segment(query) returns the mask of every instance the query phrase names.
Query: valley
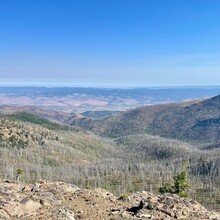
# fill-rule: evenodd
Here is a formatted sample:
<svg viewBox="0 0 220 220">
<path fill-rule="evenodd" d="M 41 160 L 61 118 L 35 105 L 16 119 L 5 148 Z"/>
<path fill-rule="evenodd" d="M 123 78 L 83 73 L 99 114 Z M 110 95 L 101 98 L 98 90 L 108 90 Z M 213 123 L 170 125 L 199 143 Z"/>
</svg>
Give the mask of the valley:
<svg viewBox="0 0 220 220">
<path fill-rule="evenodd" d="M 211 97 L 220 94 L 220 87 L 210 86 L 202 87 L 160 87 L 138 88 L 104 88 L 70 87 L 37 87 L 31 86 L 27 87 L 15 87 L 11 86 L 9 87 L 0 87 L 0 95 L 1 105 L 7 105 L 20 107 L 23 106 L 34 106 L 43 109 L 55 110 L 71 114 L 82 113 L 88 111 L 123 111 L 142 106 L 147 105 L 166 103 L 187 101 Z"/>
<path fill-rule="evenodd" d="M 220 39 L 220 1 L 213 0 L 156 1 L 138 0 L 73 0 L 69 1 L 51 0 L 43 1 L 9 0 L 0 2 L 0 220 L 220 220 Z"/>
<path fill-rule="evenodd" d="M 167 182 L 172 183 L 174 174 L 181 171 L 183 161 L 189 161 L 189 176 L 190 188 L 188 193 L 190 197 L 197 200 L 210 209 L 220 210 L 219 202 L 220 198 L 219 168 L 220 164 L 220 151 L 218 139 L 219 132 L 218 127 L 220 115 L 219 111 L 220 101 L 219 95 L 211 98 L 185 102 L 145 106 L 122 112 L 118 112 L 111 115 L 99 114 L 90 112 L 84 115 L 79 113 L 74 115 L 58 111 L 29 106 L 18 106 L 4 105 L 0 106 L 1 115 L 0 138 L 1 142 L 0 149 L 1 161 L 0 176 L 1 180 L 16 180 L 18 168 L 23 171 L 19 178 L 21 182 L 32 183 L 40 179 L 51 181 L 62 181 L 76 185 L 82 188 L 91 189 L 100 187 L 110 191 L 119 196 L 124 193 L 129 193 L 145 190 L 157 194 L 160 187 Z"/>
</svg>

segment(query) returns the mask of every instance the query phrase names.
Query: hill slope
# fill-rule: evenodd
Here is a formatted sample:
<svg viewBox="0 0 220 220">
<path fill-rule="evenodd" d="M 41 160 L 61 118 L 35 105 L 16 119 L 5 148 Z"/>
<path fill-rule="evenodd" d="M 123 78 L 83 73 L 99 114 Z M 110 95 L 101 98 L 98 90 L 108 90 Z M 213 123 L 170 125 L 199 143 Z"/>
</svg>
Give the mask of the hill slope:
<svg viewBox="0 0 220 220">
<path fill-rule="evenodd" d="M 113 154 L 115 148 L 113 144 L 89 132 L 79 129 L 57 124 L 27 113 L 19 113 L 17 114 L 0 116 L 0 153 L 1 157 L 0 166 L 0 177 L 14 179 L 16 170 L 20 168 L 25 171 L 24 180 L 28 182 L 34 180 L 38 177 L 47 177 L 47 179 L 61 179 L 71 182 L 72 175 L 68 175 L 72 172 L 70 168 L 73 164 L 77 166 L 80 164 L 91 163 L 98 160 Z M 22 119 L 29 117 L 26 122 Z M 76 179 L 81 178 L 79 175 Z"/>
<path fill-rule="evenodd" d="M 124 152 L 128 152 L 132 155 L 136 155 L 144 160 L 164 160 L 169 159 L 193 157 L 194 154 L 198 154 L 202 153 L 200 152 L 192 146 L 186 143 L 177 140 L 169 139 L 162 138 L 158 136 L 154 136 L 145 134 L 140 134 L 138 135 L 132 135 L 124 136 L 115 140 L 115 142 L 123 146 L 124 146 Z"/>
<path fill-rule="evenodd" d="M 66 122 L 72 125 L 76 125 L 92 131 L 101 135 L 111 137 L 118 137 L 135 134 L 147 134 L 158 135 L 163 137 L 174 138 L 187 141 L 199 142 L 201 143 L 218 142 L 220 135 L 219 127 L 220 125 L 220 95 L 209 99 L 191 102 L 158 105 L 150 106 L 146 106 L 130 110 L 118 115 L 110 117 L 106 119 L 95 120 L 90 118 L 82 117 L 79 118 L 73 117 Z"/>
<path fill-rule="evenodd" d="M 39 108 L 35 106 L 22 106 L 4 105 L 0 105 L 0 114 L 12 114 L 20 112 L 25 112 L 33 114 L 42 118 L 57 122 L 62 122 L 66 120 L 69 118 L 69 114 L 62 112 L 46 109 Z"/>
<path fill-rule="evenodd" d="M 211 208 L 219 209 L 219 177 L 220 151 L 215 149 L 207 151 L 196 149 L 191 145 L 183 142 L 146 134 L 139 134 L 120 137 L 114 140 L 100 137 L 90 132 L 78 128 L 61 125 L 28 113 L 21 112 L 13 114 L 0 116 L 0 134 L 1 139 L 0 144 L 0 178 L 15 179 L 19 169 L 23 170 L 23 175 L 19 178 L 23 181 L 32 183 L 37 179 L 43 178 L 52 181 L 63 181 L 78 185 L 82 188 L 101 187 L 119 194 L 125 192 L 133 192 L 139 190 L 147 190 L 157 193 L 159 187 L 166 181 L 172 181 L 172 178 L 181 168 L 182 161 L 187 159 L 190 163 L 190 170 L 191 188 L 193 192 L 191 196 Z M 210 199 L 203 200 L 207 193 Z M 210 182 L 211 175 L 211 182 L 207 187 L 207 182 Z M 83 118 L 79 114 L 78 119 Z"/>
</svg>

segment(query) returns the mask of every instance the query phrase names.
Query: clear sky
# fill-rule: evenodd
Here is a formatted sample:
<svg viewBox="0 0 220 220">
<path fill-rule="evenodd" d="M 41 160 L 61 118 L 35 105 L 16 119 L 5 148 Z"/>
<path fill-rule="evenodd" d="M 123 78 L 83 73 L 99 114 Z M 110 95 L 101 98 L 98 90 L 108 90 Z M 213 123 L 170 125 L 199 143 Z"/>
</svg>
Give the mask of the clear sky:
<svg viewBox="0 0 220 220">
<path fill-rule="evenodd" d="M 37 84 L 45 84 L 52 83 L 57 84 L 119 86 L 184 85 L 220 85 L 220 0 L 215 0 L 0 0 L 0 84 L 22 84 L 26 83 Z"/>
</svg>

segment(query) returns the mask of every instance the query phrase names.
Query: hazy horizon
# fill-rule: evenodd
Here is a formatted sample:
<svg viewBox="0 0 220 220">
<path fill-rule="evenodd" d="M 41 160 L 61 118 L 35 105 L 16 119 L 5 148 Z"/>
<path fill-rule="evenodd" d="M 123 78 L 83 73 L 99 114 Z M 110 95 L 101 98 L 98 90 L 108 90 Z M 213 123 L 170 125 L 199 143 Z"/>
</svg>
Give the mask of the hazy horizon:
<svg viewBox="0 0 220 220">
<path fill-rule="evenodd" d="M 88 88 L 115 89 L 139 89 L 144 88 L 142 89 L 154 88 L 152 89 L 159 88 L 219 88 L 220 86 L 220 84 L 212 85 L 167 85 L 122 85 L 124 84 L 120 85 L 108 85 L 102 84 L 98 85 L 92 84 L 81 84 L 61 83 L 14 83 L 0 82 L 0 87 L 29 87 L 56 88 L 62 87 L 69 88 Z"/>
</svg>

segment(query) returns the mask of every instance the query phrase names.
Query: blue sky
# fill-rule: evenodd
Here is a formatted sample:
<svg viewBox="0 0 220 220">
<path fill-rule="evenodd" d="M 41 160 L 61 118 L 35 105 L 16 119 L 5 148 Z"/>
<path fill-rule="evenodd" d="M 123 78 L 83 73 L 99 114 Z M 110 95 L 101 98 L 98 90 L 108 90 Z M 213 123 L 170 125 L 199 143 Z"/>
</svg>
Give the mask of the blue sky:
<svg viewBox="0 0 220 220">
<path fill-rule="evenodd" d="M 220 85 L 220 0 L 64 0 L 0 0 L 0 84 L 59 84 L 74 85 L 117 86 L 190 85 Z"/>
</svg>

